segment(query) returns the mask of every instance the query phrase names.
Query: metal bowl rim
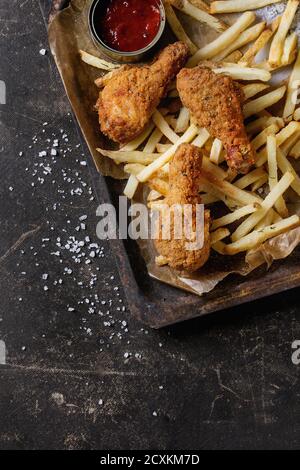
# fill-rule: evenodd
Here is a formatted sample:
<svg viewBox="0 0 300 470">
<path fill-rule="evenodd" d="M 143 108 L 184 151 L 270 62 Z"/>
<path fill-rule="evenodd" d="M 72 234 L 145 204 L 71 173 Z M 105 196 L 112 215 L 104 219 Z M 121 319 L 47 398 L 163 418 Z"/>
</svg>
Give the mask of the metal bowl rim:
<svg viewBox="0 0 300 470">
<path fill-rule="evenodd" d="M 97 6 L 102 0 L 94 0 L 91 5 L 89 11 L 89 25 L 90 31 L 93 37 L 100 46 L 112 54 L 118 55 L 122 57 L 132 57 L 144 54 L 150 51 L 157 43 L 160 39 L 164 31 L 166 23 L 166 18 L 164 5 L 162 0 L 159 0 L 161 13 L 160 26 L 157 34 L 150 44 L 144 48 L 135 51 L 125 52 L 119 51 L 109 47 L 98 35 L 95 27 L 93 19 L 95 10 Z"/>
</svg>

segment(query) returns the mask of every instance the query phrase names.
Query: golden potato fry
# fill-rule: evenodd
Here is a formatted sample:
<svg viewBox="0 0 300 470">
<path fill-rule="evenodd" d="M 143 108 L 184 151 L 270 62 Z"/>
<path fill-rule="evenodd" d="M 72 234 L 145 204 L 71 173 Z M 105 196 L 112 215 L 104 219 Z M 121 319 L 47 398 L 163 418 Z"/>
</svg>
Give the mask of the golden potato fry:
<svg viewBox="0 0 300 470">
<path fill-rule="evenodd" d="M 245 236 L 258 224 L 273 207 L 278 199 L 280 198 L 291 185 L 295 177 L 290 172 L 286 172 L 281 179 L 273 188 L 266 198 L 262 201 L 261 207 L 258 211 L 248 217 L 237 229 L 232 235 L 232 240 L 236 241 Z"/>
<path fill-rule="evenodd" d="M 170 161 L 173 156 L 178 148 L 182 143 L 189 143 L 195 138 L 199 131 L 197 127 L 193 123 L 187 130 L 168 151 L 161 155 L 147 167 L 143 170 L 137 175 L 138 180 L 145 183 L 149 179 L 161 168 Z"/>
<path fill-rule="evenodd" d="M 130 175 L 130 176 L 125 187 L 123 192 L 125 196 L 129 199 L 133 199 L 139 184 L 139 182 L 135 176 L 134 175 Z"/>
<path fill-rule="evenodd" d="M 196 65 L 202 60 L 210 59 L 222 51 L 234 41 L 236 40 L 243 31 L 255 21 L 255 14 L 251 12 L 246 12 L 229 28 L 219 36 L 219 37 L 209 44 L 198 50 L 197 54 L 194 54 L 187 64 L 190 68 Z"/>
<path fill-rule="evenodd" d="M 241 33 L 237 39 L 224 49 L 224 50 L 213 57 L 214 61 L 218 62 L 222 60 L 234 51 L 241 48 L 252 41 L 254 41 L 261 33 L 265 27 L 266 23 L 265 22 L 261 22 L 247 29 Z"/>
<path fill-rule="evenodd" d="M 166 18 L 170 27 L 177 38 L 188 46 L 190 53 L 191 54 L 195 54 L 197 52 L 198 48 L 191 40 L 184 29 L 177 17 L 171 5 L 167 2 L 165 2 L 164 7 L 165 5 Z"/>
<path fill-rule="evenodd" d="M 254 61 L 258 53 L 265 47 L 272 37 L 278 28 L 280 21 L 280 17 L 277 17 L 271 24 L 271 25 L 264 30 L 256 40 L 245 53 L 240 62 L 242 64 L 251 65 Z"/>
<path fill-rule="evenodd" d="M 79 51 L 82 61 L 96 68 L 108 71 L 110 71 L 121 68 L 120 67 L 120 66 L 121 65 L 112 63 L 94 56 L 82 50 Z"/>
<path fill-rule="evenodd" d="M 249 1 L 241 0 L 222 0 L 218 1 L 213 1 L 211 4 L 210 11 L 212 14 L 227 13 L 241 12 L 249 10 L 255 10 L 266 6 L 272 4 L 277 3 L 282 0 L 247 0 Z"/>
<path fill-rule="evenodd" d="M 228 229 L 224 228 L 219 228 L 214 232 L 210 233 L 210 239 L 211 245 L 213 245 L 220 241 L 225 239 L 226 238 L 230 235 L 230 231 Z"/>
<path fill-rule="evenodd" d="M 218 32 L 222 32 L 226 29 L 226 25 L 217 18 L 213 16 L 205 10 L 198 8 L 191 3 L 187 0 L 167 0 L 167 2 L 184 13 L 190 16 L 198 21 L 207 25 L 213 29 Z"/>
<path fill-rule="evenodd" d="M 247 100 L 260 93 L 268 88 L 269 88 L 270 85 L 262 83 L 252 83 L 254 84 L 250 84 L 243 86 L 243 90 L 245 98 L 245 100 Z"/>
<path fill-rule="evenodd" d="M 257 113 L 270 107 L 282 99 L 286 92 L 286 86 L 282 86 L 254 100 L 249 102 L 243 107 L 245 119 Z"/>
<path fill-rule="evenodd" d="M 299 0 L 288 0 L 286 8 L 282 16 L 280 24 L 272 42 L 269 55 L 269 63 L 272 65 L 277 65 L 281 64 L 281 60 L 284 48 L 284 45 L 287 35 L 292 23 L 299 5 Z"/>
<path fill-rule="evenodd" d="M 300 52 L 299 52 L 292 72 L 290 76 L 287 91 L 287 95 L 284 109 L 283 114 L 283 119 L 292 119 L 297 103 L 298 99 L 298 92 L 300 84 Z"/>
<path fill-rule="evenodd" d="M 143 152 L 148 153 L 153 153 L 155 150 L 157 144 L 159 143 L 163 136 L 163 134 L 159 129 L 155 128 L 155 129 L 149 138 L 143 150 Z"/>
<path fill-rule="evenodd" d="M 224 248 L 225 253 L 229 255 L 234 255 L 254 248 L 263 243 L 268 239 L 273 238 L 294 228 L 299 226 L 300 221 L 299 216 L 295 215 L 293 216 L 282 220 L 270 226 L 266 227 L 259 231 L 255 231 L 249 234 L 243 238 L 229 245 Z"/>
<path fill-rule="evenodd" d="M 218 219 L 213 220 L 211 228 L 211 230 L 215 230 L 219 228 L 224 226 L 229 225 L 242 218 L 257 211 L 261 206 L 257 203 L 253 203 L 255 204 L 250 204 L 242 207 L 229 214 L 226 215 Z"/>
<path fill-rule="evenodd" d="M 286 65 L 290 64 L 293 59 L 295 53 L 297 49 L 298 42 L 298 38 L 297 34 L 293 31 L 286 39 L 284 45 L 283 54 L 281 60 L 281 65 Z"/>
<path fill-rule="evenodd" d="M 269 136 L 267 140 L 268 165 L 268 172 L 269 186 L 271 192 L 278 182 L 278 175 L 277 152 L 277 142 L 275 136 Z M 288 210 L 284 200 L 282 196 L 275 202 L 275 207 L 279 214 L 284 218 L 288 216 Z"/>
<path fill-rule="evenodd" d="M 120 150 L 125 151 L 133 151 L 137 149 L 149 136 L 153 130 L 154 128 L 154 124 L 151 122 L 146 128 L 141 135 L 137 137 L 137 138 L 130 142 L 120 149 Z"/>
</svg>

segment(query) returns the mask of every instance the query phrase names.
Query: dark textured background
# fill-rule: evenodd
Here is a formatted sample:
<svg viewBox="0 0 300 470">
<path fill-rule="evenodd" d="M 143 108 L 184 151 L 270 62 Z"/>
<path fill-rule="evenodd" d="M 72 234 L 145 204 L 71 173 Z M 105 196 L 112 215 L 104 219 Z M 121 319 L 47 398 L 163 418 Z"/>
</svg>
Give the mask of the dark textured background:
<svg viewBox="0 0 300 470">
<path fill-rule="evenodd" d="M 93 187 L 98 186 L 101 200 L 101 181 L 95 173 L 79 163 L 90 158 L 85 148 L 76 147 L 81 142 L 49 50 L 44 57 L 38 51 L 47 48 L 46 13 L 50 3 L 45 0 L 0 0 L 0 78 L 7 84 L 7 105 L 0 105 L 0 241 L 0 339 L 6 343 L 7 365 L 0 365 L 0 449 L 154 449 L 300 448 L 300 405 L 299 366 L 293 365 L 291 343 L 300 337 L 299 289 L 202 319 L 157 332 L 148 330 L 131 318 L 118 277 L 115 262 L 108 243 L 100 242 L 104 256 L 92 258 L 90 264 L 84 263 L 90 252 L 86 245 L 82 249 L 86 254 L 79 265 L 75 263 L 69 250 L 63 248 L 71 235 L 82 241 L 87 236 L 95 243 L 96 212 L 97 202 Z M 60 141 L 57 158 L 49 155 L 55 137 Z M 86 230 L 76 231 L 81 215 L 87 215 Z M 97 275 L 97 281 L 91 286 L 92 275 Z M 37 156 L 47 149 L 47 157 Z M 78 187 L 82 195 L 75 194 Z"/>
</svg>

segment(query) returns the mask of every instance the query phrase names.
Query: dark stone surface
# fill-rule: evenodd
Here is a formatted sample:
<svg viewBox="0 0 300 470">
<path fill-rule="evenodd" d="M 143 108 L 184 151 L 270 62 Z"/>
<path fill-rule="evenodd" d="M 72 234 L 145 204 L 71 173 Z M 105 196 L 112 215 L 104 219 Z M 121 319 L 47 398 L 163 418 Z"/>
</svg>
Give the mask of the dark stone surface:
<svg viewBox="0 0 300 470">
<path fill-rule="evenodd" d="M 0 7 L 0 77 L 7 85 L 7 105 L 0 105 L 0 240 L 0 284 L 1 294 L 0 317 L 0 341 L 6 342 L 6 365 L 0 365 L 0 449 L 150 449 L 299 448 L 299 367 L 291 362 L 292 342 L 300 337 L 299 289 L 202 319 L 160 331 L 147 331 L 130 316 L 119 280 L 113 254 L 108 243 L 98 242 L 95 233 L 97 199 L 93 187 L 101 185 L 101 179 L 80 162 L 90 159 L 86 148 L 77 148 L 80 139 L 70 113 L 69 105 L 50 54 L 40 55 L 39 50 L 47 47 L 45 12 L 49 1 L 25 0 L 2 0 Z M 80 250 L 86 253 L 80 264 L 75 262 L 69 249 L 63 248 L 71 235 L 82 241 L 87 236 L 103 248 L 104 257 L 91 258 L 91 264 L 84 264 L 91 250 L 88 242 Z M 86 230 L 76 231 L 81 215 L 87 215 Z M 51 157 L 50 152 L 55 137 L 59 139 L 58 155 Z M 94 273 L 98 278 L 94 286 L 89 285 Z M 37 156 L 48 147 L 47 156 Z M 82 195 L 72 193 L 78 188 L 82 189 Z"/>
</svg>

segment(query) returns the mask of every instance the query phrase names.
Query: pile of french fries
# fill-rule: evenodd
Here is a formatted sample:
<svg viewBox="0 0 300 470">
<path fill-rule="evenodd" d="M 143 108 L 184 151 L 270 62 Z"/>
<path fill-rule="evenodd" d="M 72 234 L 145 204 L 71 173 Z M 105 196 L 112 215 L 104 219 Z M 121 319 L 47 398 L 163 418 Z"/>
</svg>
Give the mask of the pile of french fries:
<svg viewBox="0 0 300 470">
<path fill-rule="evenodd" d="M 149 207 L 153 209 L 168 194 L 169 163 L 181 143 L 190 143 L 202 149 L 204 154 L 201 185 L 199 189 L 203 203 L 209 207 L 213 217 L 215 203 L 222 203 L 226 209 L 225 215 L 213 219 L 211 227 L 211 244 L 213 249 L 223 255 L 234 255 L 251 250 L 268 240 L 300 225 L 299 216 L 289 213 L 288 202 L 300 201 L 300 177 L 294 167 L 294 162 L 300 158 L 300 107 L 297 108 L 297 94 L 300 83 L 300 55 L 297 36 L 291 30 L 300 0 L 287 0 L 284 13 L 270 24 L 256 21 L 255 9 L 274 3 L 280 0 L 233 0 L 215 1 L 209 4 L 202 0 L 165 0 L 167 20 L 177 38 L 187 44 L 191 55 L 187 67 L 193 67 L 206 60 L 215 72 L 228 75 L 241 83 L 245 95 L 244 112 L 246 129 L 257 155 L 255 167 L 245 176 L 238 175 L 228 168 L 225 162 L 225 153 L 221 140 L 211 138 L 207 129 L 196 127 L 187 108 L 183 107 L 174 113 L 173 107 L 167 105 L 156 110 L 150 123 L 140 136 L 117 151 L 98 149 L 101 154 L 114 160 L 115 164 L 124 164 L 124 171 L 130 176 L 123 193 L 132 200 L 139 185 L 146 184 L 150 189 L 148 199 Z M 177 15 L 178 11 L 190 16 L 214 29 L 220 35 L 212 42 L 198 48 L 188 36 Z M 117 70 L 118 66 L 81 51 L 82 61 L 109 72 L 95 83 L 102 88 Z M 291 71 L 288 83 L 274 88 L 271 84 L 272 74 L 279 69 L 290 65 Z M 242 13 L 231 27 L 219 19 L 216 13 Z M 170 88 L 168 96 L 170 102 L 178 97 L 175 82 Z M 265 50 L 266 59 L 260 63 L 257 58 Z M 272 114 L 269 109 L 277 109 Z"/>
</svg>

